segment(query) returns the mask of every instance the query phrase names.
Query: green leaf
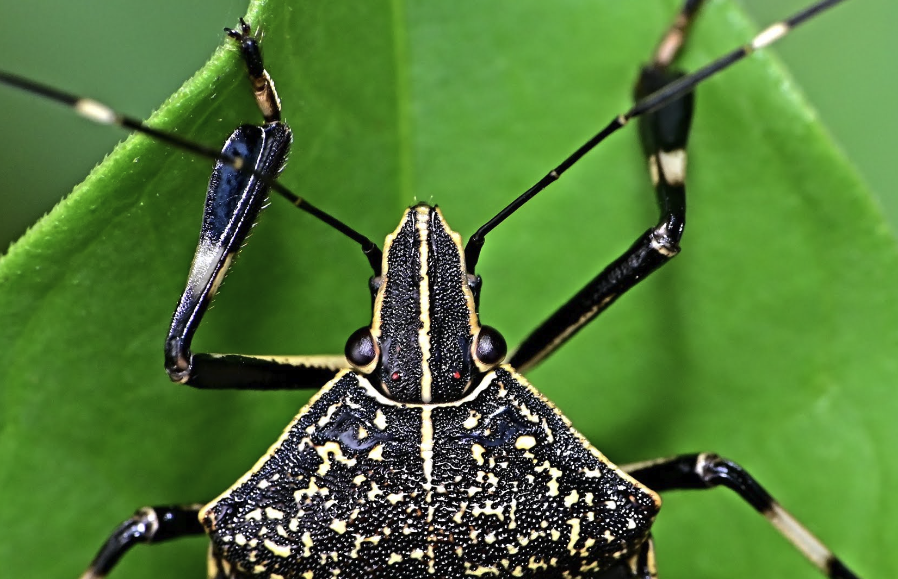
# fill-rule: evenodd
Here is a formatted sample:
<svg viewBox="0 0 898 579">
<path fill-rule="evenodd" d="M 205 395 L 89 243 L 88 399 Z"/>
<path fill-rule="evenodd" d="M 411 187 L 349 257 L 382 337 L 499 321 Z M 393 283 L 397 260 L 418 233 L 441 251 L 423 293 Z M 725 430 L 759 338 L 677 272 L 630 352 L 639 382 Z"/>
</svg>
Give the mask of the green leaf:
<svg viewBox="0 0 898 579">
<path fill-rule="evenodd" d="M 529 376 L 610 459 L 621 462 L 709 449 L 739 461 L 864 577 L 890 577 L 898 572 L 889 529 L 898 512 L 891 490 L 898 479 L 894 456 L 898 335 L 898 258 L 894 239 L 867 192 L 775 59 L 762 53 L 700 87 L 690 151 L 689 220 L 682 256 L 626 297 Z M 120 146 L 63 202 L 0 260 L 0 556 L 5 576 L 76 577 L 115 525 L 141 505 L 210 500 L 251 467 L 309 395 L 196 391 L 169 383 L 162 369 L 162 343 L 192 255 L 211 163 L 137 136 Z M 416 201 L 438 202 L 450 223 L 465 237 L 629 104 L 630 83 L 676 9 L 677 2 L 546 2 L 509 0 L 487 3 L 253 4 L 247 19 L 265 32 L 266 58 L 297 140 L 281 182 L 378 241 L 395 227 L 403 207 Z M 656 220 L 653 196 L 633 130 L 624 130 L 489 236 L 478 271 L 484 276 L 482 320 L 502 330 L 512 346 Z M 274 198 L 198 334 L 195 350 L 279 354 L 340 352 L 347 335 L 370 319 L 366 261 L 352 243 Z M 654 530 L 661 572 L 670 577 L 820 576 L 765 521 L 727 491 L 670 495 Z M 227 46 L 162 107 L 151 123 L 206 144 L 220 143 L 237 123 L 259 121 L 237 54 Z M 206 542 L 200 538 L 133 550 L 112 577 L 201 577 Z M 691 70 L 750 37 L 753 29 L 729 3 L 713 2 L 697 23 L 683 64 Z"/>
</svg>

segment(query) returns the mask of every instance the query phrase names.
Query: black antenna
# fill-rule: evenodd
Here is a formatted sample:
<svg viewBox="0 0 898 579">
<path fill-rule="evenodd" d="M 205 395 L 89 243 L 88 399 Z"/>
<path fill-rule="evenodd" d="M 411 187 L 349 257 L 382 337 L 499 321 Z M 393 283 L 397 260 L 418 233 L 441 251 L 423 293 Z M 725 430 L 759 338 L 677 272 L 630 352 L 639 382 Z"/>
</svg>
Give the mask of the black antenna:
<svg viewBox="0 0 898 579">
<path fill-rule="evenodd" d="M 119 113 L 102 103 L 91 99 L 79 97 L 7 72 L 0 71 L 0 84 L 5 84 L 59 103 L 74 109 L 79 115 L 95 123 L 118 126 L 147 135 L 157 140 L 197 155 L 218 161 L 235 169 L 250 174 L 259 179 L 295 206 L 337 230 L 360 245 L 374 271 L 378 274 L 381 268 L 382 253 L 378 246 L 368 238 L 326 212 L 314 206 L 282 185 L 274 178 L 245 165 L 241 158 L 225 155 L 219 151 L 191 141 L 171 133 L 152 128 L 139 120 Z"/>
<path fill-rule="evenodd" d="M 564 172 L 602 141 L 636 117 L 654 111 L 692 91 L 699 83 L 721 71 L 757 50 L 766 47 L 787 35 L 791 30 L 827 9 L 838 4 L 845 0 L 821 0 L 786 19 L 769 26 L 758 34 L 748 43 L 737 48 L 702 68 L 675 81 L 635 103 L 627 112 L 618 116 L 563 161 L 476 231 L 471 237 L 465 247 L 466 265 L 470 274 L 474 272 L 486 235 L 534 196 L 560 177 Z"/>
</svg>

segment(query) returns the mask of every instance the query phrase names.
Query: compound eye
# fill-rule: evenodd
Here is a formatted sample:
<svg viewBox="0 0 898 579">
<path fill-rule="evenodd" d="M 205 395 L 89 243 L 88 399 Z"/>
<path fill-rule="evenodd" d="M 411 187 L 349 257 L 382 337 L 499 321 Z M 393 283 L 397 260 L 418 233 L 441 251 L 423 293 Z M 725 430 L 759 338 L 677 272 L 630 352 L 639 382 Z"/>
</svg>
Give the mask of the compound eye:
<svg viewBox="0 0 898 579">
<path fill-rule="evenodd" d="M 482 326 L 481 329 L 474 342 L 473 355 L 475 363 L 480 371 L 484 372 L 500 364 L 505 358 L 507 351 L 507 345 L 503 336 L 494 328 L 490 326 Z"/>
<path fill-rule="evenodd" d="M 375 370 L 379 356 L 379 348 L 376 341 L 371 333 L 370 328 L 363 327 L 353 333 L 349 338 L 345 347 L 345 355 L 349 363 L 360 372 L 364 374 L 369 374 Z"/>
</svg>

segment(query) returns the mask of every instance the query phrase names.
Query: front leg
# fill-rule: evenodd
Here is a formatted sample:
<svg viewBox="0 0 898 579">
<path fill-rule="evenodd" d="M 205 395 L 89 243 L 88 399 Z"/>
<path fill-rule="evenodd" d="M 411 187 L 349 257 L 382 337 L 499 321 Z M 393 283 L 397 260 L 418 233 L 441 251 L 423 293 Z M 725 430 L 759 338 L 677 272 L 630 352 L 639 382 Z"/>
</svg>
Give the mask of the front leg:
<svg viewBox="0 0 898 579">
<path fill-rule="evenodd" d="M 685 195 L 686 148 L 693 111 L 693 94 L 689 93 L 656 111 L 646 113 L 638 119 L 639 131 L 643 152 L 647 159 L 649 172 L 655 189 L 660 218 L 656 225 L 638 238 L 632 246 L 598 275 L 527 337 L 510 358 L 510 364 L 523 373 L 535 366 L 559 347 L 624 293 L 664 264 L 679 252 L 679 244 L 685 225 Z M 653 62 L 642 69 L 635 90 L 635 99 L 639 101 L 682 77 L 682 72 L 669 70 L 669 65 L 685 39 L 685 32 L 700 3 L 695 0 L 688 0 L 674 24 L 662 39 Z"/>
<path fill-rule="evenodd" d="M 199 241 L 184 291 L 176 308 L 165 344 L 165 368 L 172 380 L 201 389 L 243 389 L 260 390 L 317 388 L 334 377 L 339 370 L 349 367 L 345 359 L 334 356 L 284 357 L 205 354 L 191 352 L 190 345 L 204 315 L 266 201 L 269 188 L 285 163 L 292 137 L 289 127 L 280 121 L 280 104 L 273 82 L 264 67 L 258 41 L 251 33 L 249 25 L 241 19 L 240 31 L 226 29 L 229 35 L 238 45 L 265 124 L 261 126 L 245 125 L 238 128 L 225 143 L 221 156 L 226 159 L 235 159 L 236 163 L 217 162 L 210 179 Z M 242 172 L 238 166 L 253 170 Z M 296 198 L 297 207 L 303 200 Z"/>
<path fill-rule="evenodd" d="M 204 505 L 198 504 L 190 505 L 145 507 L 139 510 L 130 518 L 118 526 L 104 544 L 89 567 L 82 575 L 80 579 L 101 579 L 107 575 L 130 548 L 139 543 L 154 544 L 186 536 L 203 535 L 205 531 L 198 518 L 199 511 Z"/>
</svg>

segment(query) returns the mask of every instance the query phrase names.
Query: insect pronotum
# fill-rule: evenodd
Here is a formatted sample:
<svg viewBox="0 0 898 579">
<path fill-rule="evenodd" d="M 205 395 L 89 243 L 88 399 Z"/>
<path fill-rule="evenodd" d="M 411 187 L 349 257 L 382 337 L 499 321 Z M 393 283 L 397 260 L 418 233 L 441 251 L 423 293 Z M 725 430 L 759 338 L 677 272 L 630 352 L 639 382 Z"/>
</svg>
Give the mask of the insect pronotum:
<svg viewBox="0 0 898 579">
<path fill-rule="evenodd" d="M 605 195 L 602 191 L 600 191 L 598 186 L 594 185 L 590 187 L 588 184 L 590 182 L 588 178 L 582 177 L 577 184 L 581 192 L 581 196 L 584 188 L 596 191 L 595 197 L 601 197 Z M 493 248 L 497 247 L 499 242 L 495 241 L 491 238 L 489 246 L 489 252 L 498 252 L 502 250 Z M 587 269 L 589 273 L 586 275 L 591 276 L 594 272 L 594 268 L 601 268 L 601 259 L 599 263 L 595 264 L 595 266 L 591 268 L 588 266 L 584 266 L 584 269 Z M 224 441 L 214 446 L 218 447 L 220 445 L 225 447 L 229 449 L 234 447 L 231 441 Z M 633 414 L 629 413 L 618 420 L 622 420 L 624 422 L 632 422 L 632 418 Z M 568 199 L 567 203 L 570 208 L 573 204 L 569 199 L 578 199 L 575 197 L 573 197 L 574 192 L 572 191 L 569 193 L 567 193 Z M 488 258 L 484 257 L 484 262 L 481 266 L 481 271 L 488 272 L 488 262 L 485 260 Z M 228 285 L 228 290 L 230 291 L 233 285 L 237 283 L 236 281 L 239 276 L 234 276 L 234 280 L 230 281 Z M 588 370 L 587 375 L 593 374 L 594 376 L 595 370 L 591 366 Z M 633 197 L 638 199 L 641 195 L 630 193 L 629 189 L 627 194 Z M 552 195 L 558 194 L 558 196 L 565 195 L 565 193 L 562 193 L 556 190 L 552 192 L 551 196 Z M 480 211 L 478 212 L 474 212 L 477 216 L 477 218 L 481 218 L 484 212 Z M 609 353 L 602 357 L 612 358 L 611 352 L 606 349 L 604 350 Z M 295 405 L 295 401 L 291 400 L 288 407 L 292 409 Z M 395 221 L 395 212 L 393 211 L 390 216 L 391 221 Z M 229 343 L 227 347 L 229 349 L 240 350 Z M 635 190 L 639 189 L 639 185 L 633 185 L 629 188 Z M 299 160 L 296 155 L 293 160 L 293 164 L 296 164 Z M 355 314 L 355 318 L 352 318 L 352 316 L 346 316 L 354 320 L 358 320 L 358 314 Z M 698 114 L 701 119 L 701 102 L 700 100 L 699 110 Z M 638 225 L 639 228 L 643 228 L 644 224 L 640 222 Z M 565 295 L 570 292 L 562 292 L 561 300 Z M 644 190 L 647 186 L 643 181 L 642 187 Z M 592 354 L 593 357 L 589 359 L 595 359 L 595 351 Z M 602 374 L 605 376 L 609 375 L 603 370 Z M 628 436 L 630 435 L 625 433 L 618 436 Z M 373 230 L 373 226 L 365 229 L 367 230 Z M 316 174 L 315 168 L 313 168 L 312 174 Z M 526 331 L 527 327 L 523 327 L 521 331 Z M 257 235 L 257 237 L 262 235 L 261 230 Z M 619 243 L 617 243 L 612 246 L 614 247 L 618 247 Z M 523 263 L 518 264 L 514 264 L 521 266 L 526 265 Z M 195 221 L 195 217 L 194 217 L 188 221 Z M 455 225 L 455 220 L 451 217 L 450 218 Z M 611 421 L 617 418 L 615 417 L 610 417 Z M 693 207 L 699 203 L 693 202 Z M 279 85 L 282 91 L 283 93 L 283 86 Z M 241 264 L 241 266 L 248 266 L 248 264 Z M 351 183 L 346 186 L 351 188 Z M 265 403 L 271 402 L 270 400 L 266 400 Z M 657 35 L 657 29 L 654 33 L 654 35 Z M 609 110 L 617 110 L 616 108 L 612 108 Z M 526 322 L 518 322 L 522 324 L 526 324 Z M 158 395 L 158 392 L 154 392 L 154 395 Z M 612 392 L 609 396 L 615 396 Z M 564 395 L 563 391 L 558 394 Z M 296 124 L 294 121 L 294 128 L 296 128 Z M 203 476 L 213 476 L 208 474 L 207 474 Z M 382 230 L 387 228 L 381 227 L 381 231 Z M 581 420 L 577 423 L 581 423 L 584 421 Z M 270 48 L 268 52 L 273 52 Z M 528 128 L 528 133 L 532 130 Z M 179 160 L 183 163 L 183 158 Z M 451 210 L 447 209 L 447 214 Z M 291 251 L 291 259 L 292 257 L 292 253 L 296 253 Z M 350 328 L 354 327 L 351 324 L 349 327 Z M 543 378 L 544 382 L 548 378 Z M 238 445 L 241 441 L 236 441 Z M 148 481 L 152 483 L 155 483 L 155 481 Z M 599 163 L 599 161 L 595 161 L 594 163 Z M 331 195 L 336 195 L 335 193 L 331 193 Z M 470 88 L 470 84 L 466 86 Z M 537 134 L 535 130 L 533 134 Z M 441 200 L 438 196 L 437 200 Z M 470 201 L 470 203 L 474 203 L 474 201 Z M 227 291 L 223 296 L 227 295 Z M 551 308 L 551 305 L 547 306 L 547 307 Z M 545 372 L 542 374 L 546 374 L 549 372 Z M 259 241 L 254 239 L 254 242 Z M 251 259 L 248 256 L 247 260 Z M 631 433 L 631 430 L 626 431 Z M 604 174 L 600 172 L 599 175 Z M 263 440 L 267 438 L 262 437 Z M 600 188 L 604 190 L 604 187 Z M 445 202 L 443 206 L 446 206 Z M 694 249 L 691 246 L 690 249 Z M 351 305 L 346 307 L 352 307 Z M 145 498 L 140 500 L 146 500 Z M 582 206 L 577 205 L 581 208 Z M 605 378 L 609 381 L 610 379 Z M 603 116 L 599 118 L 604 118 Z M 553 159 L 555 157 L 550 157 Z M 624 239 L 629 239 L 628 237 Z M 728 454 L 733 454 L 732 452 Z M 226 478 L 222 480 L 227 480 Z M 273 68 L 273 65 L 270 67 Z M 691 188 L 695 189 L 696 187 Z M 572 180 L 574 179 L 572 176 Z M 644 198 L 642 201 L 644 202 Z M 496 245 L 492 244 L 496 243 Z M 525 260 L 521 260 L 522 262 Z M 354 325 L 358 325 L 357 323 Z M 701 516 L 705 516 L 704 514 Z M 493 236 L 496 237 L 496 235 Z"/>
</svg>

